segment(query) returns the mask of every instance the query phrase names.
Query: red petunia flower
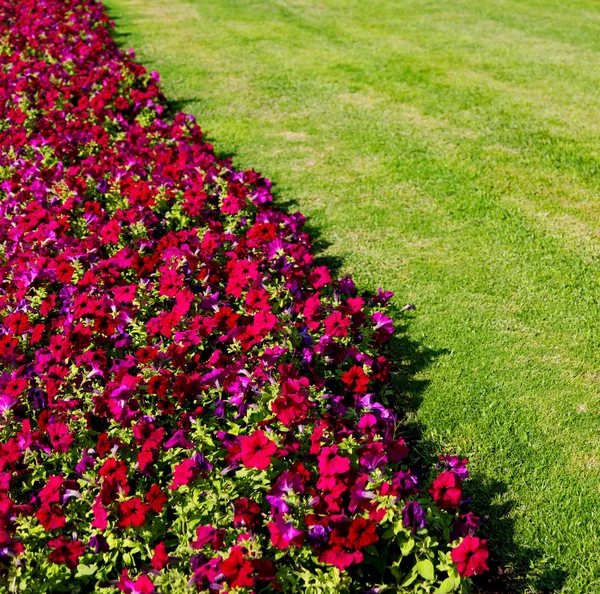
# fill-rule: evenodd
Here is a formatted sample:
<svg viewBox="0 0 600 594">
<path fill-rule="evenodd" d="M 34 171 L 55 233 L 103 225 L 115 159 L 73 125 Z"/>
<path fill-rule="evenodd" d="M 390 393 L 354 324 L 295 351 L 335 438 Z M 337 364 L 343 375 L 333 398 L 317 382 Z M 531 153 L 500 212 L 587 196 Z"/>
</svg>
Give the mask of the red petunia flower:
<svg viewBox="0 0 600 594">
<path fill-rule="evenodd" d="M 486 572 L 489 568 L 487 564 L 488 554 L 487 541 L 479 538 L 467 535 L 458 546 L 452 549 L 451 556 L 452 560 L 457 566 L 459 574 L 464 577 L 468 577 Z"/>
<path fill-rule="evenodd" d="M 151 510 L 157 513 L 161 513 L 163 510 L 168 498 L 165 492 L 160 489 L 159 485 L 156 484 L 151 487 L 147 493 L 145 498 Z"/>
<path fill-rule="evenodd" d="M 368 375 L 363 370 L 362 366 L 355 365 L 342 375 L 341 379 L 344 384 L 346 384 L 347 388 L 353 392 L 359 394 L 364 394 L 366 391 L 370 380 Z"/>
<path fill-rule="evenodd" d="M 351 323 L 351 320 L 340 312 L 336 311 L 324 320 L 324 326 L 327 334 L 333 337 L 346 337 L 348 334 L 348 329 Z"/>
<path fill-rule="evenodd" d="M 433 482 L 429 490 L 429 492 L 439 508 L 444 509 L 458 509 L 462 495 L 462 489 L 460 481 L 456 474 L 449 471 L 445 471 L 440 474 Z"/>
<path fill-rule="evenodd" d="M 234 503 L 234 523 L 238 526 L 243 526 L 249 529 L 255 528 L 261 524 L 262 519 L 260 506 L 254 501 L 247 498 L 239 498 Z"/>
<path fill-rule="evenodd" d="M 12 333 L 17 336 L 19 336 L 32 328 L 32 327 L 27 314 L 22 312 L 16 312 L 8 315 L 4 320 L 4 324 L 7 329 Z"/>
<path fill-rule="evenodd" d="M 49 531 L 65 527 L 66 521 L 62 508 L 57 504 L 45 504 L 35 513 L 36 517 L 45 529 Z"/>
<path fill-rule="evenodd" d="M 375 543 L 380 539 L 376 531 L 376 524 L 372 521 L 363 517 L 359 517 L 352 521 L 352 523 L 349 528 L 346 543 L 349 549 L 360 550 Z"/>
<path fill-rule="evenodd" d="M 73 268 L 67 261 L 62 261 L 56 265 L 55 270 L 57 280 L 62 283 L 67 284 L 71 282 L 74 272 Z"/>
<path fill-rule="evenodd" d="M 153 568 L 158 571 L 162 570 L 168 563 L 169 557 L 166 551 L 165 543 L 161 542 L 155 546 L 153 556 L 151 562 Z"/>
<path fill-rule="evenodd" d="M 242 587 L 252 587 L 254 584 L 254 580 L 251 576 L 254 569 L 250 561 L 244 558 L 242 546 L 234 546 L 231 550 L 229 557 L 220 563 L 220 568 L 228 584 L 231 588 Z"/>
<path fill-rule="evenodd" d="M 124 528 L 129 526 L 140 527 L 146 522 L 146 515 L 149 509 L 149 506 L 141 501 L 139 497 L 132 497 L 119 503 L 119 511 L 120 519 L 118 523 L 120 527 Z"/>
<path fill-rule="evenodd" d="M 75 569 L 79 563 L 79 559 L 85 552 L 86 547 L 81 541 L 75 540 L 67 540 L 62 534 L 61 536 L 48 542 L 48 546 L 53 549 L 48 558 L 51 563 L 60 564 L 64 563 L 69 569 Z"/>
<path fill-rule="evenodd" d="M 249 468 L 255 468 L 260 470 L 264 470 L 268 468 L 271 462 L 271 458 L 277 451 L 277 445 L 272 441 L 266 437 L 265 433 L 261 430 L 258 430 L 249 436 L 244 436 L 240 438 L 241 446 L 241 457 L 243 465 Z"/>
</svg>

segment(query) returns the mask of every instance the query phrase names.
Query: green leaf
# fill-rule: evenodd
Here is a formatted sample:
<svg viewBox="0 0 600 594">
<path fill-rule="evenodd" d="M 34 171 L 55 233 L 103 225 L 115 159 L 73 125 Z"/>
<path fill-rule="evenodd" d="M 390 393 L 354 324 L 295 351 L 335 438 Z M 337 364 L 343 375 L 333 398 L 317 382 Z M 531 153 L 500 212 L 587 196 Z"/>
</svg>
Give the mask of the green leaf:
<svg viewBox="0 0 600 594">
<path fill-rule="evenodd" d="M 414 582 L 417 576 L 416 567 L 413 567 L 412 571 L 410 573 L 405 580 L 399 587 L 401 588 L 405 588 L 413 582 Z"/>
<path fill-rule="evenodd" d="M 87 576 L 95 574 L 98 570 L 98 569 L 97 565 L 85 565 L 80 563 L 77 567 L 77 577 L 83 576 Z"/>
<path fill-rule="evenodd" d="M 453 578 L 448 577 L 441 583 L 440 587 L 436 590 L 434 594 L 448 594 L 452 592 L 455 592 L 457 588 L 460 584 L 460 580 Z"/>
<path fill-rule="evenodd" d="M 403 556 L 408 556 L 413 549 L 415 545 L 415 541 L 412 538 L 407 541 L 401 545 L 401 552 Z"/>
<path fill-rule="evenodd" d="M 434 581 L 435 577 L 434 568 L 433 563 L 429 559 L 425 559 L 420 561 L 416 564 L 416 569 L 419 574 L 425 579 L 429 581 Z"/>
</svg>

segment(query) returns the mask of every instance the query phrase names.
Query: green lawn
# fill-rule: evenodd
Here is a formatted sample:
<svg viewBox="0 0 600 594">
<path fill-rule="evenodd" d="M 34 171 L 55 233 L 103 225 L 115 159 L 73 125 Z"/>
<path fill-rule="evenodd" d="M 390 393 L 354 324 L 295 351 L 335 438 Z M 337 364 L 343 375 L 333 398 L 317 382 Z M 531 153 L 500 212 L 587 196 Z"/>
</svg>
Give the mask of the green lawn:
<svg viewBox="0 0 600 594">
<path fill-rule="evenodd" d="M 409 327 L 397 355 L 412 365 L 406 393 L 427 443 L 470 458 L 474 509 L 490 512 L 485 532 L 509 577 L 498 590 L 600 593 L 600 53 L 600 6 L 596 0 L 180 0 L 109 0 L 106 5 L 117 26 L 117 42 L 135 49 L 141 62 L 161 73 L 164 91 L 175 109 L 194 113 L 220 155 L 233 155 L 236 166 L 258 169 L 275 182 L 279 203 L 307 214 L 310 230 L 326 246 L 322 255 L 352 274 L 362 290 L 382 286 L 397 293 L 396 304 L 415 303 L 416 313 L 396 319 Z"/>
</svg>

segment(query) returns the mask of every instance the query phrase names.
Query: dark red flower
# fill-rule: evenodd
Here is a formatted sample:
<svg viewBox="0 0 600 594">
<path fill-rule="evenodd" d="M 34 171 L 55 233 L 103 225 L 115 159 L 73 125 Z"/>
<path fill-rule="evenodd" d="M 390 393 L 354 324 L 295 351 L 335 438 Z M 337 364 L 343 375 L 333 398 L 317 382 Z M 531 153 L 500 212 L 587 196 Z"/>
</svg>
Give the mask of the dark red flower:
<svg viewBox="0 0 600 594">
<path fill-rule="evenodd" d="M 243 526 L 249 529 L 257 528 L 262 522 L 261 508 L 256 502 L 247 498 L 239 498 L 234 503 L 234 522 L 236 525 Z"/>
<path fill-rule="evenodd" d="M 45 530 L 53 530 L 65 527 L 66 521 L 65 516 L 62 508 L 57 504 L 45 504 L 36 513 L 36 517 L 40 523 L 41 523 Z"/>
<path fill-rule="evenodd" d="M 49 561 L 56 564 L 60 564 L 64 563 L 68 568 L 72 570 L 76 568 L 79 562 L 79 559 L 85 552 L 86 547 L 83 543 L 77 540 L 67 540 L 62 534 L 61 536 L 48 542 L 48 546 L 53 550 L 49 555 Z"/>
<path fill-rule="evenodd" d="M 168 498 L 165 492 L 160 489 L 159 485 L 155 484 L 149 490 L 146 495 L 146 501 L 149 505 L 150 509 L 156 513 L 161 513 L 163 510 Z"/>
<path fill-rule="evenodd" d="M 139 497 L 132 497 L 119 503 L 119 511 L 120 519 L 118 523 L 120 527 L 124 528 L 129 526 L 140 527 L 146 522 L 146 515 L 149 509 L 149 506 L 141 501 Z"/>
<path fill-rule="evenodd" d="M 256 579 L 260 580 L 269 581 L 275 581 L 276 577 L 276 567 L 274 563 L 269 560 L 255 559 L 251 559 L 251 563 L 255 571 L 256 575 Z"/>
</svg>

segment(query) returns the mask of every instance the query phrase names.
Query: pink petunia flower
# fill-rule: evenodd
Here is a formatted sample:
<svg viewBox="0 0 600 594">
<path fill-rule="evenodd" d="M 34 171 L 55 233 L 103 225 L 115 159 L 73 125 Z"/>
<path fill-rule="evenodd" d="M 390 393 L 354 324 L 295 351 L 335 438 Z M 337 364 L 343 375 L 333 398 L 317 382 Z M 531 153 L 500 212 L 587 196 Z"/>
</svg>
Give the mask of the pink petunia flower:
<svg viewBox="0 0 600 594">
<path fill-rule="evenodd" d="M 459 574 L 464 577 L 468 577 L 486 572 L 489 569 L 487 561 L 489 555 L 487 545 L 487 541 L 477 537 L 466 535 L 458 546 L 452 549 L 451 556 L 452 560 L 457 566 Z"/>
<path fill-rule="evenodd" d="M 244 436 L 240 438 L 241 448 L 241 459 L 244 466 L 261 470 L 265 470 L 271 465 L 271 458 L 277 451 L 277 445 L 267 437 L 262 430 L 257 430 L 249 436 Z"/>
</svg>

